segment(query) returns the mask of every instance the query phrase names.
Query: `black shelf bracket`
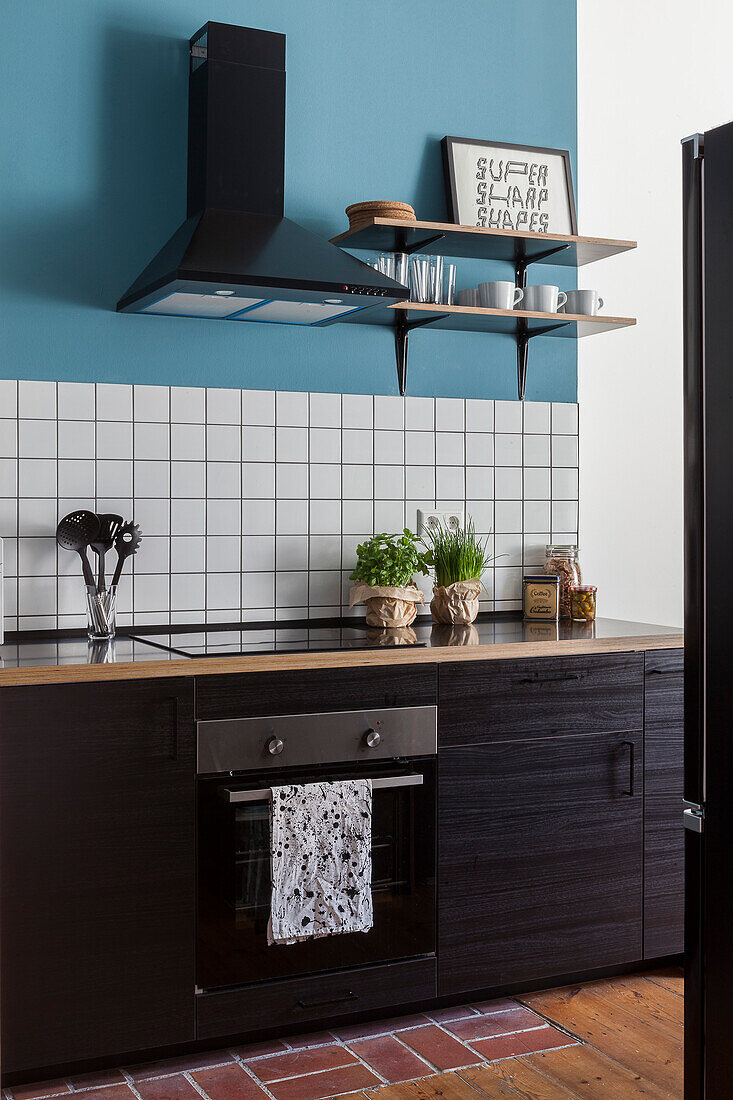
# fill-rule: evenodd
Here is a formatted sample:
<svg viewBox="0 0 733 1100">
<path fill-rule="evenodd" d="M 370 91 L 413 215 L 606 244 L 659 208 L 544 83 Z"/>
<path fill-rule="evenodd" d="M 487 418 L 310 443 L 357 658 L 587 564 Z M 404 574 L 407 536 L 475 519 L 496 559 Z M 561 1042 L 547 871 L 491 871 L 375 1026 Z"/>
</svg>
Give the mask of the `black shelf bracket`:
<svg viewBox="0 0 733 1100">
<path fill-rule="evenodd" d="M 407 321 L 403 316 L 398 315 L 395 321 L 394 329 L 395 335 L 396 361 L 399 392 L 400 396 L 405 396 L 406 390 L 409 333 L 414 329 L 433 324 L 442 318 L 439 316 L 412 321 Z"/>
<path fill-rule="evenodd" d="M 571 244 L 563 244 L 535 254 L 531 258 L 523 257 L 515 257 L 514 263 L 515 269 L 515 284 L 523 290 L 526 286 L 526 281 L 527 269 L 531 264 L 543 261 L 556 254 L 567 250 Z"/>
<path fill-rule="evenodd" d="M 528 359 L 529 343 L 532 338 L 543 335 L 557 329 L 564 327 L 569 322 L 563 322 L 548 325 L 529 331 L 525 319 L 521 319 L 518 324 L 517 335 L 517 374 L 518 398 L 521 402 L 525 400 Z"/>
<path fill-rule="evenodd" d="M 443 232 L 438 232 L 414 244 L 408 245 L 405 231 L 402 228 L 398 233 L 398 239 L 399 247 L 396 251 L 409 255 L 420 252 L 427 247 L 434 243 L 445 238 L 446 234 Z"/>
</svg>

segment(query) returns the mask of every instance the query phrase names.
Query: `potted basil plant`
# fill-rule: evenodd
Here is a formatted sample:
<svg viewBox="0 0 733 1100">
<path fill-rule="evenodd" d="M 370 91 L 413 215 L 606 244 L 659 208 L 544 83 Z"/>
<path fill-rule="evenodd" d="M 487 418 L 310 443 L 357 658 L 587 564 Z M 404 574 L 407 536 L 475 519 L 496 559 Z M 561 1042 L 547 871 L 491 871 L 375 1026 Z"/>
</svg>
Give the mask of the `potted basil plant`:
<svg viewBox="0 0 733 1100">
<path fill-rule="evenodd" d="M 426 548 L 426 559 L 431 567 L 434 577 L 433 599 L 430 606 L 434 622 L 446 624 L 470 624 L 478 615 L 482 573 L 493 558 L 488 551 L 488 537 L 483 541 L 476 535 L 473 523 L 470 519 L 464 527 L 453 530 L 443 526 L 427 530 L 423 536 L 423 541 Z"/>
<path fill-rule="evenodd" d="M 349 577 L 354 583 L 350 593 L 350 607 L 362 602 L 366 604 L 366 621 L 369 626 L 392 628 L 409 626 L 416 617 L 418 605 L 424 604 L 424 595 L 414 582 L 415 573 L 427 573 L 429 568 L 427 556 L 421 549 L 417 536 L 406 527 L 401 534 L 377 534 L 357 546 L 357 565 Z"/>
</svg>

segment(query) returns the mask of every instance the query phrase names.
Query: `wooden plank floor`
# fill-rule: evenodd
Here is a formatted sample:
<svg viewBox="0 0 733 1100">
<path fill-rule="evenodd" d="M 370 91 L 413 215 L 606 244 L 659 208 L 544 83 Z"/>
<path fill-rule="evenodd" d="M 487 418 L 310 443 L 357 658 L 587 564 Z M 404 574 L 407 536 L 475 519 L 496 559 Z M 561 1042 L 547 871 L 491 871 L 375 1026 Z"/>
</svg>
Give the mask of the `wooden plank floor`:
<svg viewBox="0 0 733 1100">
<path fill-rule="evenodd" d="M 683 976 L 677 968 L 611 979 L 516 998 L 579 1041 L 578 1045 L 511 1058 L 397 1085 L 389 1085 L 352 1094 L 352 1100 L 512 1100 L 683 1100 Z"/>
</svg>

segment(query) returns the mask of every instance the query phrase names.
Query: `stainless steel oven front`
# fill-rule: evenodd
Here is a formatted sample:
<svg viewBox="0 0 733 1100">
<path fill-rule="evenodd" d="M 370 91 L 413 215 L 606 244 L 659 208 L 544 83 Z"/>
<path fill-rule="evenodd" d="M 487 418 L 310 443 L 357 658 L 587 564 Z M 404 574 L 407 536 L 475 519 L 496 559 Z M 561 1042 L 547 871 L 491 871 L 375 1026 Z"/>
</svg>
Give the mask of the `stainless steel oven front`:
<svg viewBox="0 0 733 1100">
<path fill-rule="evenodd" d="M 198 722 L 198 915 L 197 986 L 207 990 L 435 954 L 436 929 L 436 774 L 437 720 L 436 707 L 417 707 L 204 721 Z M 367 933 L 348 933 L 287 945 L 268 946 L 266 934 L 270 907 L 270 788 L 281 784 L 339 780 L 370 777 L 373 787 L 372 860 L 373 928 Z"/>
</svg>

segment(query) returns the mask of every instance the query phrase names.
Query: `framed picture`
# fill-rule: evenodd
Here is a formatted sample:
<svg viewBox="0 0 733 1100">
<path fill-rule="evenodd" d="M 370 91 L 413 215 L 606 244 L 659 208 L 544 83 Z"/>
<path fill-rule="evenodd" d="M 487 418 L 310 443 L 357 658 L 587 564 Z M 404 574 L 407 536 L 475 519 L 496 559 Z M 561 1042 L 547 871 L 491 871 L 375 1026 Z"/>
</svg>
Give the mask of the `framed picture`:
<svg viewBox="0 0 733 1100">
<path fill-rule="evenodd" d="M 453 223 L 506 230 L 511 232 L 526 231 L 564 235 L 577 235 L 577 223 L 569 151 L 447 136 L 442 139 L 446 190 L 450 215 Z"/>
</svg>

